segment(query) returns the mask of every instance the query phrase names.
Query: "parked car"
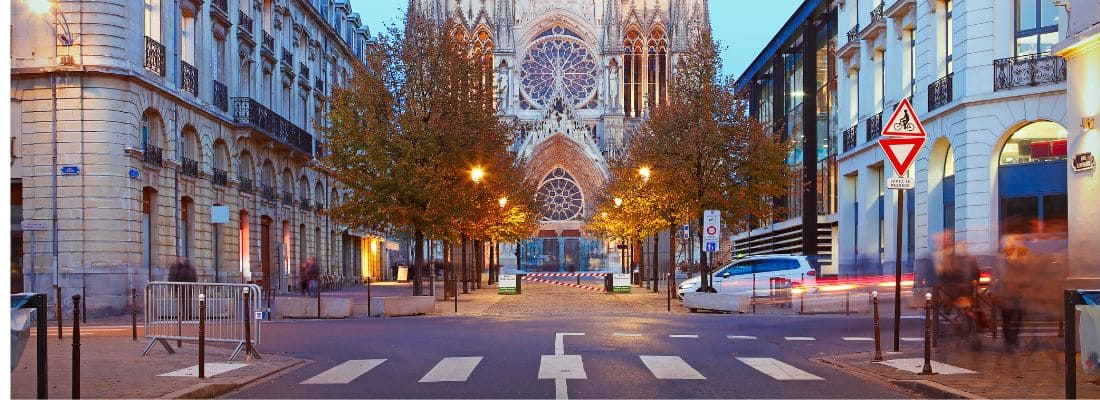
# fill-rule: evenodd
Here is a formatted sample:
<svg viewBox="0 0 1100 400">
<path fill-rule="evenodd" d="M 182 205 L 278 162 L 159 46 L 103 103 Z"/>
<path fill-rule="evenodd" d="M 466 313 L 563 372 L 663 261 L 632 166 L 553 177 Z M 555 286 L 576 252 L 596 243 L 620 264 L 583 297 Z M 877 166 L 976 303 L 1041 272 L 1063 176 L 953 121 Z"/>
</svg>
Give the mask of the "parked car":
<svg viewBox="0 0 1100 400">
<path fill-rule="evenodd" d="M 755 277 L 756 296 L 767 296 L 772 278 L 784 279 L 788 280 L 796 286 L 804 286 L 810 291 L 816 290 L 816 280 L 820 267 L 815 258 L 811 256 L 791 255 L 760 255 L 739 259 L 714 270 L 711 292 L 734 294 L 752 294 L 754 285 L 753 278 Z M 677 291 L 678 297 L 683 298 L 684 293 L 701 291 L 700 277 L 694 277 L 686 280 L 679 284 Z"/>
</svg>

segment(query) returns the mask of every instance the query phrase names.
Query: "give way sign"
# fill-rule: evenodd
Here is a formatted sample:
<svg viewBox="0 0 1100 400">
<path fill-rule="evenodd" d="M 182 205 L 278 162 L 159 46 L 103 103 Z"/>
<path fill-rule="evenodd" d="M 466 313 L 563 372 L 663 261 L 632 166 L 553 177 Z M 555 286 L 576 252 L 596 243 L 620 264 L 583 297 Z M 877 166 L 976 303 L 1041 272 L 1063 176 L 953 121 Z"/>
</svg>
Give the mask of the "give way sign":
<svg viewBox="0 0 1100 400">
<path fill-rule="evenodd" d="M 899 176 L 903 176 L 913 162 L 926 140 L 926 133 L 911 104 L 907 98 L 903 98 L 886 124 L 883 125 L 882 137 L 879 141 L 880 146 Z"/>
</svg>

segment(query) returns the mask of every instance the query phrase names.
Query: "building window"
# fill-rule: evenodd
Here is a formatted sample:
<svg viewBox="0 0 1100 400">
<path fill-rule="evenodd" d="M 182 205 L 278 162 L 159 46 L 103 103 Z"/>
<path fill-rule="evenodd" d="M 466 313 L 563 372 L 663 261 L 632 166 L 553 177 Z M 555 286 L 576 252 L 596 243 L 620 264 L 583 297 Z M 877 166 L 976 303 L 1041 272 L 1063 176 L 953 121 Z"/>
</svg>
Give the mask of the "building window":
<svg viewBox="0 0 1100 400">
<path fill-rule="evenodd" d="M 1002 149 L 1000 156 L 1000 166 L 1014 165 L 1067 159 L 1067 131 L 1057 123 L 1044 121 L 1030 124 L 1016 131 L 1008 140 Z"/>
<path fill-rule="evenodd" d="M 623 92 L 627 115 L 631 117 L 636 117 L 641 115 L 641 84 L 643 64 L 643 43 L 639 33 L 635 29 L 628 32 L 624 41 L 625 53 L 623 66 L 624 70 L 623 79 L 624 88 Z"/>
<path fill-rule="evenodd" d="M 161 4 L 160 0 L 144 0 L 144 22 L 145 36 L 159 42 L 161 38 Z"/>
<path fill-rule="evenodd" d="M 180 201 L 180 218 L 181 244 L 180 255 L 186 259 L 192 257 L 193 226 L 193 222 L 194 202 L 190 197 L 183 197 Z"/>
<path fill-rule="evenodd" d="M 1015 30 L 1015 50 L 1017 56 L 1041 54 L 1047 54 L 1058 40 L 1058 10 L 1051 0 L 1015 0 L 1016 11 Z"/>
<path fill-rule="evenodd" d="M 251 279 L 250 257 L 250 231 L 249 216 L 247 212 L 243 210 L 239 212 L 238 243 L 238 249 L 239 269 L 243 280 L 247 281 Z"/>
<path fill-rule="evenodd" d="M 187 9 L 181 9 L 180 32 L 180 56 L 181 60 L 193 65 L 195 62 L 196 40 L 196 20 L 194 15 Z"/>
<path fill-rule="evenodd" d="M 953 72 L 953 0 L 946 0 L 944 5 L 945 15 L 945 32 L 944 37 L 946 74 L 952 74 Z"/>
<path fill-rule="evenodd" d="M 142 215 L 142 256 L 143 263 L 147 268 L 149 280 L 153 280 L 153 269 L 156 262 L 157 236 L 154 232 L 157 216 L 157 190 L 151 187 L 144 187 L 143 192 Z"/>
</svg>

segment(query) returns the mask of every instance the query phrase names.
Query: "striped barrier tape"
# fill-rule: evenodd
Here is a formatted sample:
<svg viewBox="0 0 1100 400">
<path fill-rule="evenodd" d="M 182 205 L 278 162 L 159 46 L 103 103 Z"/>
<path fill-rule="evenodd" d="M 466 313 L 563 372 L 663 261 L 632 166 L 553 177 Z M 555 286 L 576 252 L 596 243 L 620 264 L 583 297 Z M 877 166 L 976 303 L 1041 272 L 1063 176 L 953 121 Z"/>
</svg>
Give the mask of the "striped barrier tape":
<svg viewBox="0 0 1100 400">
<path fill-rule="evenodd" d="M 609 273 L 601 272 L 562 273 L 526 273 L 525 276 L 550 277 L 604 277 Z"/>
<path fill-rule="evenodd" d="M 535 278 L 527 276 L 524 276 L 523 279 L 528 281 L 540 283 L 546 283 L 563 286 L 590 290 L 598 292 L 606 292 L 605 288 L 599 287 L 595 287 L 575 284 L 544 279 Z"/>
</svg>

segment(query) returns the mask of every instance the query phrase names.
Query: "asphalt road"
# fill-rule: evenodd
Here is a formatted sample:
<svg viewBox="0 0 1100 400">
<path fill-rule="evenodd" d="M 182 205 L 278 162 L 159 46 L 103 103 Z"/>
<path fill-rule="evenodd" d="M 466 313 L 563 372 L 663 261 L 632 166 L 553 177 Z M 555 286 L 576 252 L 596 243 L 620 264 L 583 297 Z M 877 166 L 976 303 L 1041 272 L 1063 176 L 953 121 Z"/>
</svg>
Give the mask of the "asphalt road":
<svg viewBox="0 0 1100 400">
<path fill-rule="evenodd" d="M 872 336 L 869 316 L 768 316 L 695 314 L 652 317 L 593 316 L 545 317 L 415 317 L 360 320 L 275 322 L 266 324 L 260 351 L 286 354 L 314 361 L 227 395 L 232 398 L 766 398 L 907 398 L 915 395 L 861 379 L 814 360 L 817 356 L 874 350 L 872 341 L 852 339 Z M 922 319 L 903 319 L 903 338 L 921 337 Z M 888 323 L 884 320 L 884 351 L 890 348 Z M 902 347 L 919 349 L 920 341 L 904 341 Z"/>
</svg>

